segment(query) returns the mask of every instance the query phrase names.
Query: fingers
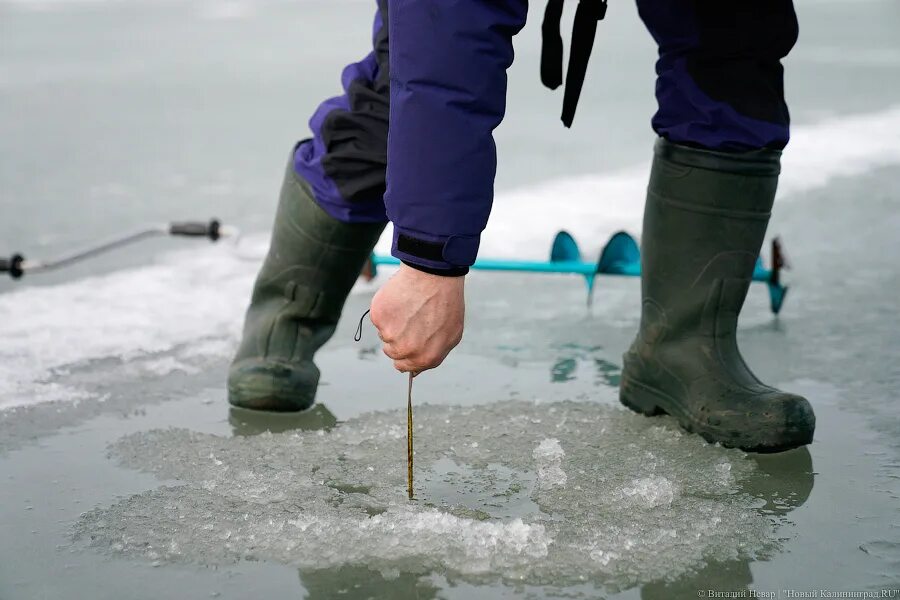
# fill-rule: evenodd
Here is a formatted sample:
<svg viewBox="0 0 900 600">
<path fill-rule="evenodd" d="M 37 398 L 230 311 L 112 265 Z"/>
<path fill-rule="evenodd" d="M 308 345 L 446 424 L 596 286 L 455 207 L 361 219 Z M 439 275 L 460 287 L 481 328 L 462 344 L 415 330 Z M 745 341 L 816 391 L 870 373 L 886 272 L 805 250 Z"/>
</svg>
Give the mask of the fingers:
<svg viewBox="0 0 900 600">
<path fill-rule="evenodd" d="M 413 364 L 408 361 L 394 361 L 394 367 L 398 372 L 403 373 L 412 373 L 414 378 L 423 371 L 435 367 L 431 367 L 428 369 L 422 369 L 418 366 Z"/>
<path fill-rule="evenodd" d="M 401 372 L 411 372 L 416 373 L 435 368 L 441 365 L 452 350 L 462 341 L 462 331 L 448 339 L 442 336 L 433 338 L 424 343 L 410 343 L 409 341 L 395 340 L 387 336 L 382 336 L 383 343 L 382 350 L 385 355 L 393 361 L 395 369 Z"/>
<path fill-rule="evenodd" d="M 393 364 L 395 369 L 402 373 L 407 373 L 411 372 L 417 374 L 437 367 L 442 364 L 444 357 L 440 357 L 442 358 L 429 360 L 413 359 L 408 359 L 394 360 Z"/>
<path fill-rule="evenodd" d="M 440 366 L 449 353 L 449 349 L 442 351 L 435 349 L 427 349 L 417 352 L 404 352 L 402 347 L 396 344 L 385 343 L 382 349 L 385 355 L 392 359 L 395 369 L 404 373 L 411 372 L 416 374 Z"/>
</svg>

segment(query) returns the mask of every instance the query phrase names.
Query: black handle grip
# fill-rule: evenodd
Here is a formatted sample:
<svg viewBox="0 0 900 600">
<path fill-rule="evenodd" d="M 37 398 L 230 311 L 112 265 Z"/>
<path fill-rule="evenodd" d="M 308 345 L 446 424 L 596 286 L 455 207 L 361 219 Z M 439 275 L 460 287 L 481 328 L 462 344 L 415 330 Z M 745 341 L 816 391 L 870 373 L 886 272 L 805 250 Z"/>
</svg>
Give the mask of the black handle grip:
<svg viewBox="0 0 900 600">
<path fill-rule="evenodd" d="M 19 279 L 24 273 L 23 267 L 24 257 L 19 254 L 15 254 L 8 259 L 0 258 L 0 273 L 9 273 L 13 279 Z"/>
<path fill-rule="evenodd" d="M 220 230 L 221 224 L 217 219 L 213 219 L 207 223 L 201 222 L 174 222 L 169 225 L 169 233 L 176 236 L 197 237 L 206 237 L 213 241 L 217 241 L 220 237 Z"/>
</svg>

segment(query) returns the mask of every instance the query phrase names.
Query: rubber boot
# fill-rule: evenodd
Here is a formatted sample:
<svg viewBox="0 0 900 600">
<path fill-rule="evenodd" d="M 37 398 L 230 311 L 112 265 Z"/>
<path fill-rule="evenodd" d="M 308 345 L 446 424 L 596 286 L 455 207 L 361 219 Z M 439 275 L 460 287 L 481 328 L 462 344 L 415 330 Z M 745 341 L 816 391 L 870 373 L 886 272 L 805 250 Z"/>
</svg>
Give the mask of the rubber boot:
<svg viewBox="0 0 900 600">
<path fill-rule="evenodd" d="M 766 231 L 780 170 L 780 151 L 762 150 L 739 154 L 723 153 L 677 145 L 661 139 L 657 142 L 644 215 L 642 242 L 642 313 L 639 334 L 625 356 L 619 396 L 623 404 L 646 415 L 670 414 L 688 431 L 698 433 L 708 441 L 753 452 L 778 452 L 811 443 L 816 418 L 806 399 L 765 385 L 747 368 L 736 343 L 737 322 Z"/>
<path fill-rule="evenodd" d="M 319 370 L 313 362 L 314 353 L 333 335 L 346 299 L 360 272 L 384 228 L 386 223 L 348 224 L 332 218 L 315 202 L 309 184 L 297 175 L 289 162 L 282 189 L 269 251 L 255 284 L 245 321 L 242 342 L 229 371 L 228 382 L 229 403 L 242 408 L 272 411 L 297 411 L 307 409 L 313 404 L 319 379 Z"/>
</svg>

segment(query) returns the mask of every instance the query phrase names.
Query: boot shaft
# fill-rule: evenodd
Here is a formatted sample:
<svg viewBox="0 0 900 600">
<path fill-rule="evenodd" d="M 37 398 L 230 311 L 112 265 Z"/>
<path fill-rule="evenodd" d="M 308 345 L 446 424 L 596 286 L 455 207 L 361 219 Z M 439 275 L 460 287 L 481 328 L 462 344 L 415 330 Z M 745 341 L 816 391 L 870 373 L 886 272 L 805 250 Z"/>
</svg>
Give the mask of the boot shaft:
<svg viewBox="0 0 900 600">
<path fill-rule="evenodd" d="M 252 300 L 252 306 L 275 299 L 292 303 L 296 317 L 336 324 L 347 296 L 386 224 L 382 223 L 344 223 L 328 215 L 315 201 L 310 185 L 296 174 L 289 161 L 280 195 L 269 251 L 255 283 Z"/>
<path fill-rule="evenodd" d="M 642 274 L 643 320 L 649 325 L 661 318 L 666 318 L 668 335 L 711 334 L 732 331 L 747 293 L 756 261 L 763 242 L 775 195 L 780 167 L 780 151 L 762 150 L 740 154 L 730 154 L 680 146 L 661 139 L 656 144 L 645 210 L 642 240 Z"/>
<path fill-rule="evenodd" d="M 303 411 L 313 404 L 319 380 L 319 371 L 313 361 L 314 353 L 333 335 L 347 297 L 386 223 L 346 224 L 328 215 L 317 203 L 307 182 L 297 175 L 290 160 L 281 192 L 269 250 L 256 281 L 244 325 L 242 340 L 229 370 L 228 387 L 230 404 L 244 408 L 273 411 Z"/>
<path fill-rule="evenodd" d="M 309 184 L 297 175 L 289 162 L 284 179 L 268 254 L 257 277 L 246 316 L 243 339 L 236 359 L 251 357 L 292 362 L 311 359 L 314 352 L 330 338 L 340 317 L 345 301 L 365 262 L 385 227 L 385 223 L 344 223 L 328 215 L 316 202 Z"/>
</svg>

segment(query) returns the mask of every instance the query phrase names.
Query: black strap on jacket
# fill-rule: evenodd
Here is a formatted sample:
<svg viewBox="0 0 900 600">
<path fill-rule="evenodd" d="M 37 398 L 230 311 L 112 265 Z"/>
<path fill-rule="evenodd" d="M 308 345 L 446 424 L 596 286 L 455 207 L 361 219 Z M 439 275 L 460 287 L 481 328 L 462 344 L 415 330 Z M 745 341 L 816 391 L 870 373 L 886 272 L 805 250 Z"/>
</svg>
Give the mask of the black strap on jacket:
<svg viewBox="0 0 900 600">
<path fill-rule="evenodd" d="M 570 53 L 561 119 L 566 127 L 571 127 L 587 70 L 588 62 L 593 48 L 598 22 L 604 18 L 607 10 L 607 0 L 579 0 L 574 20 Z M 555 89 L 563 83 L 562 65 L 563 61 L 563 46 L 560 29 L 564 0 L 548 0 L 542 25 L 541 82 L 550 89 Z"/>
</svg>

